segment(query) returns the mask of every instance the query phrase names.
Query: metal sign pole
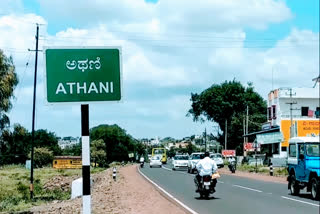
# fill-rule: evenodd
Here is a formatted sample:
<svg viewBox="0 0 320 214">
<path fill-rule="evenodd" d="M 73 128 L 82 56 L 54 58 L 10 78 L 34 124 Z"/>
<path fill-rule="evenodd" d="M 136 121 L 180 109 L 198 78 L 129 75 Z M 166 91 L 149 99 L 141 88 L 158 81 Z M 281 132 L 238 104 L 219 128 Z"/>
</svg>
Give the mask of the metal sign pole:
<svg viewBox="0 0 320 214">
<path fill-rule="evenodd" d="M 91 207 L 90 182 L 90 148 L 89 127 L 89 105 L 87 104 L 85 105 L 81 105 L 81 120 L 82 140 L 82 175 L 83 181 L 82 179 L 83 187 L 83 205 L 82 209 L 84 214 L 90 214 L 91 212 Z"/>
</svg>

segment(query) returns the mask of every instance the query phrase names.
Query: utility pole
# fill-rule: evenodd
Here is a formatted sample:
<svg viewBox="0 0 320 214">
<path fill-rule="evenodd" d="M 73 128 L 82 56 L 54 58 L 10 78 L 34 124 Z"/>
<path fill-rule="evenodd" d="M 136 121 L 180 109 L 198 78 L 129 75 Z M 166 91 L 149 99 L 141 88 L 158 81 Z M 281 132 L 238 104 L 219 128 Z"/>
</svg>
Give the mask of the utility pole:
<svg viewBox="0 0 320 214">
<path fill-rule="evenodd" d="M 204 137 L 205 139 L 205 153 L 207 151 L 207 147 L 206 134 L 206 127 L 205 129 Z"/>
<path fill-rule="evenodd" d="M 36 41 L 35 60 L 35 64 L 34 83 L 33 99 L 33 103 L 32 122 L 32 132 L 31 151 L 31 166 L 30 185 L 30 198 L 33 199 L 33 192 L 34 188 L 33 183 L 33 177 L 34 155 L 34 132 L 35 116 L 35 112 L 36 96 L 36 92 L 37 74 L 37 67 L 38 53 L 38 49 L 39 31 L 39 26 L 37 23 L 36 32 Z"/>
<path fill-rule="evenodd" d="M 247 109 L 246 122 L 246 135 L 248 135 L 248 128 L 249 114 L 249 108 L 247 104 Z M 248 137 L 246 137 L 246 143 L 248 143 Z"/>
<path fill-rule="evenodd" d="M 247 137 L 243 137 L 243 155 L 246 156 L 246 152 L 244 148 L 245 143 L 247 142 L 245 140 L 246 138 Z M 247 134 L 246 133 L 245 128 L 245 118 L 243 114 L 243 135 Z"/>
<path fill-rule="evenodd" d="M 227 118 L 225 121 L 225 150 L 227 150 Z"/>
<path fill-rule="evenodd" d="M 289 88 L 290 102 L 289 102 L 285 104 L 290 104 L 290 122 L 291 120 L 290 125 L 291 123 L 290 128 L 290 138 L 293 137 L 294 137 L 293 132 L 293 121 L 292 110 L 299 110 L 297 109 L 293 109 L 292 106 L 293 104 L 297 104 L 298 103 L 294 101 L 293 103 L 292 98 L 292 96 L 296 94 L 295 92 L 293 95 L 292 90 L 292 88 Z"/>
</svg>

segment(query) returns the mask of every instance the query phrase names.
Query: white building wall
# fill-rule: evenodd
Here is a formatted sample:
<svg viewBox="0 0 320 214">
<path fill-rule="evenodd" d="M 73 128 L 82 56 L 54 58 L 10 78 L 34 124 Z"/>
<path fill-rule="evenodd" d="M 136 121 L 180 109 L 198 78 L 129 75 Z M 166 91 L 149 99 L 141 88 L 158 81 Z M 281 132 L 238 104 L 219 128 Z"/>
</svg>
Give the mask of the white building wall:
<svg viewBox="0 0 320 214">
<path fill-rule="evenodd" d="M 280 98 L 279 109 L 280 110 L 279 115 L 282 119 L 290 119 L 290 105 L 285 103 L 294 102 L 298 103 L 297 104 L 293 104 L 292 107 L 294 109 L 298 109 L 296 110 L 292 110 L 292 114 L 293 118 L 300 119 L 314 119 L 316 118 L 315 115 L 316 108 L 319 107 L 319 99 L 313 98 L 304 98 L 306 99 L 300 98 L 292 98 L 294 99 L 286 98 Z M 309 110 L 311 110 L 314 112 L 313 117 L 303 116 L 301 114 L 301 107 L 309 107 Z"/>
<path fill-rule="evenodd" d="M 281 126 L 281 120 L 286 120 L 290 119 L 290 109 L 291 105 L 287 103 L 293 102 L 297 103 L 292 105 L 292 108 L 297 110 L 292 110 L 292 117 L 295 121 L 296 119 L 311 120 L 320 120 L 315 115 L 316 108 L 319 107 L 319 84 L 316 88 L 292 88 L 292 97 L 290 97 L 290 89 L 278 89 L 277 93 L 269 94 L 269 98 L 267 103 L 269 107 L 276 106 L 276 119 L 274 119 L 271 112 L 272 119 L 268 121 L 274 126 Z M 301 116 L 301 107 L 309 107 L 309 110 L 313 110 L 313 117 L 305 116 Z M 287 157 L 287 152 L 281 152 L 281 142 L 279 145 L 279 155 L 274 155 L 274 157 L 278 157 L 280 158 Z"/>
</svg>

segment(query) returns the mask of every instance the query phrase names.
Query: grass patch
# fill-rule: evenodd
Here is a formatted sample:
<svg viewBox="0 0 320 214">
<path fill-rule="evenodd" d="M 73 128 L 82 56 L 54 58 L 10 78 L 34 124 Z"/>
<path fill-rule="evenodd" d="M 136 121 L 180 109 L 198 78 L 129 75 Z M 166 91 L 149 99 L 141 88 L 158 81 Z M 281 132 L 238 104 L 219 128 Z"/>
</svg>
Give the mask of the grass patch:
<svg viewBox="0 0 320 214">
<path fill-rule="evenodd" d="M 34 200 L 30 201 L 30 193 L 29 189 L 30 181 L 30 170 L 26 169 L 23 165 L 7 165 L 0 168 L 0 212 L 9 212 L 26 211 L 32 207 L 47 202 L 54 200 L 66 200 L 70 198 L 71 194 L 71 190 L 67 191 L 64 191 L 60 189 L 47 190 L 43 188 L 44 184 L 52 178 L 56 176 L 73 176 L 77 177 L 82 175 L 82 169 L 54 169 L 51 167 L 47 167 L 36 169 L 34 169 Z M 92 174 L 100 172 L 105 170 L 105 168 L 96 167 L 96 168 L 91 167 L 91 172 Z"/>
<path fill-rule="evenodd" d="M 274 176 L 287 176 L 288 174 L 286 167 L 273 167 L 273 172 Z M 244 165 L 237 166 L 237 170 L 242 171 L 249 172 L 251 173 L 256 172 L 256 168 L 255 166 L 251 166 L 246 164 L 242 164 Z M 259 165 L 257 167 L 257 173 L 269 175 L 270 171 L 270 168 L 265 166 Z"/>
</svg>

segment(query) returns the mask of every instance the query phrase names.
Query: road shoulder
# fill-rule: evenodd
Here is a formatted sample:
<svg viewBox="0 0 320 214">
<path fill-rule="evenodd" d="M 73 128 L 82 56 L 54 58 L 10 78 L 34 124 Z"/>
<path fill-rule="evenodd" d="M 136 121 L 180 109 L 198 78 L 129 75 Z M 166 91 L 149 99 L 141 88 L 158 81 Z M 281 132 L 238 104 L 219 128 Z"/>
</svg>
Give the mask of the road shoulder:
<svg viewBox="0 0 320 214">
<path fill-rule="evenodd" d="M 231 173 L 227 168 L 222 168 L 218 170 L 222 175 L 229 175 L 234 176 L 243 177 L 251 179 L 259 180 L 263 181 L 279 183 L 283 183 L 286 184 L 287 182 L 286 177 L 282 177 L 272 176 L 256 173 L 252 173 L 240 171 L 236 171 L 235 173 Z"/>
</svg>

